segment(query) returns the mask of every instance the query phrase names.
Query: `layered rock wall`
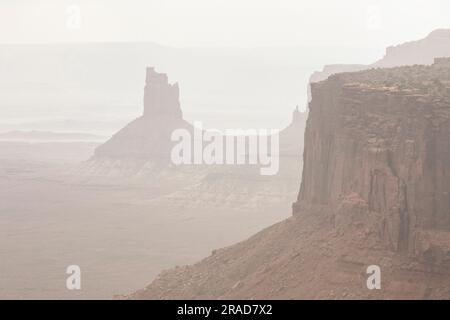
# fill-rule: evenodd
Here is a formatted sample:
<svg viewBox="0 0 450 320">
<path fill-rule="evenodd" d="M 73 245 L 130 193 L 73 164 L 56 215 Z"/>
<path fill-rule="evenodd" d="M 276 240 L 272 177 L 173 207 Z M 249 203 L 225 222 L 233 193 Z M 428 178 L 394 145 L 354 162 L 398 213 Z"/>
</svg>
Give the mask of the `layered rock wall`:
<svg viewBox="0 0 450 320">
<path fill-rule="evenodd" d="M 326 206 L 333 212 L 336 225 L 346 224 L 355 219 L 374 222 L 378 233 L 392 250 L 415 252 L 419 245 L 416 241 L 421 235 L 421 231 L 432 230 L 450 230 L 450 86 L 448 80 L 450 71 L 436 65 L 431 67 L 399 68 L 386 72 L 377 70 L 331 76 L 328 80 L 312 84 L 312 99 L 305 137 L 303 178 L 298 200 L 294 207 L 294 214 L 298 214 L 312 206 Z M 400 81 L 392 75 L 400 75 L 407 78 L 421 74 L 422 90 L 386 86 L 386 80 Z M 443 82 L 441 91 L 436 91 L 433 74 Z M 371 77 L 380 80 L 368 81 Z"/>
</svg>

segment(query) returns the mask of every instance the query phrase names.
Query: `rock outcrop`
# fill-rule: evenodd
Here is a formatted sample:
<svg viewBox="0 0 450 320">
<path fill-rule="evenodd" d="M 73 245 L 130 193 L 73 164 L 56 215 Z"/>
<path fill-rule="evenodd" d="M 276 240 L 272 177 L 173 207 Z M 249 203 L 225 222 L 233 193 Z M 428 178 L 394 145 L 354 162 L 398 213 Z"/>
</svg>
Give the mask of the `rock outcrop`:
<svg viewBox="0 0 450 320">
<path fill-rule="evenodd" d="M 170 162 L 170 152 L 173 145 L 171 138 L 173 130 L 181 128 L 192 130 L 192 126 L 183 119 L 179 99 L 179 88 L 177 83 L 173 84 L 168 84 L 168 78 L 166 74 L 158 73 L 152 68 L 147 68 L 146 79 L 146 83 L 144 91 L 144 111 L 143 116 L 137 118 L 116 134 L 109 141 L 97 148 L 95 155 L 95 159 L 141 159 L 147 161 L 166 163 Z"/>
<path fill-rule="evenodd" d="M 228 248 L 218 250 L 198 264 L 163 272 L 150 286 L 128 297 L 134 299 L 157 299 L 244 298 L 248 299 L 309 298 L 333 299 L 364 298 L 402 298 L 407 299 L 450 298 L 450 139 L 450 69 L 446 67 L 448 60 L 440 59 L 432 66 L 418 66 L 371 70 L 335 75 L 312 86 L 312 98 L 306 132 L 303 177 L 298 200 L 294 205 L 292 217 L 259 233 L 248 240 Z M 368 290 L 366 268 L 371 265 L 379 265 L 382 273 L 382 290 Z"/>
</svg>

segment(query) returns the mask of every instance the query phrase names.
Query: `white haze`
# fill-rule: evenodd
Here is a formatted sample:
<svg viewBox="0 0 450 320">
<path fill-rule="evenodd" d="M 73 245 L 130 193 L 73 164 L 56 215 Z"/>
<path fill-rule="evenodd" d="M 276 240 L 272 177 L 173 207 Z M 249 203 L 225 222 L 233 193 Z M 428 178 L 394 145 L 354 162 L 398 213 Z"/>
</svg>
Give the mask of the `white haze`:
<svg viewBox="0 0 450 320">
<path fill-rule="evenodd" d="M 4 0 L 0 2 L 0 45 L 0 83 L 3 89 L 0 93 L 0 131 L 25 130 L 83 131 L 109 135 L 142 112 L 142 91 L 145 65 L 154 65 L 159 72 L 167 72 L 171 81 L 180 83 L 182 108 L 188 121 L 201 120 L 209 127 L 258 127 L 281 128 L 288 124 L 295 105 L 306 108 L 306 85 L 310 74 L 328 63 L 371 63 L 382 56 L 386 46 L 423 38 L 434 29 L 450 27 L 450 3 L 444 0 L 421 1 L 401 0 L 394 1 L 358 0 L 335 1 L 331 0 L 304 1 L 292 0 L 272 1 L 262 0 L 189 0 L 124 1 L 116 0 L 40 0 L 36 1 Z M 78 8 L 80 13 L 79 25 L 70 26 L 72 7 Z M 36 44 L 28 47 L 22 44 Z"/>
</svg>

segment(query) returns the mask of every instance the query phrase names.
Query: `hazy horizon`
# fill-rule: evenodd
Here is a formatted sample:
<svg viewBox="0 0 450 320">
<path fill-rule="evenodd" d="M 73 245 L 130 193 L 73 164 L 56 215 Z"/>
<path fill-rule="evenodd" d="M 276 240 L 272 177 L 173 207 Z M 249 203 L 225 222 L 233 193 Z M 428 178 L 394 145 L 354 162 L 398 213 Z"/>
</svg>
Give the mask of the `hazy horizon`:
<svg viewBox="0 0 450 320">
<path fill-rule="evenodd" d="M 186 119 L 192 122 L 198 120 L 203 121 L 208 126 L 220 129 L 246 127 L 282 129 L 290 123 L 292 112 L 298 104 L 301 111 L 306 109 L 308 79 L 313 72 L 321 69 L 325 63 L 349 62 L 359 56 L 370 56 L 355 49 L 322 50 L 317 48 L 306 50 L 302 48 L 238 49 L 196 48 L 180 49 L 156 45 L 151 43 L 95 43 L 85 44 L 62 44 L 0 45 L 2 49 L 0 69 L 6 70 L 0 76 L 0 83 L 10 90 L 0 93 L 1 109 L 0 132 L 12 130 L 35 130 L 50 129 L 56 131 L 80 131 L 101 134 L 112 134 L 142 113 L 142 92 L 146 66 L 154 66 L 159 71 L 168 74 L 169 82 L 179 82 L 181 106 Z M 359 59 L 363 63 L 370 63 L 376 59 Z M 40 62 L 35 64 L 31 57 Z"/>
<path fill-rule="evenodd" d="M 139 114 L 142 109 L 142 90 L 145 67 L 150 64 L 168 75 L 171 82 L 180 82 L 180 95 L 183 112 L 189 121 L 201 120 L 213 127 L 261 127 L 282 128 L 289 124 L 292 110 L 298 105 L 302 110 L 306 110 L 306 88 L 310 74 L 328 64 L 369 64 L 383 57 L 386 47 L 424 38 L 436 28 L 450 28 L 450 2 L 441 0 L 423 1 L 350 0 L 343 2 L 320 0 L 314 2 L 283 0 L 274 5 L 273 1 L 252 1 L 194 0 L 189 2 L 177 0 L 134 1 L 132 6 L 127 1 L 83 0 L 65 0 L 15 1 L 7 0 L 0 3 L 0 42 L 5 82 L 10 92 L 1 93 L 0 132 L 17 129 L 28 130 L 53 127 L 55 131 L 81 131 L 110 135 Z M 47 59 L 44 55 L 36 56 L 40 64 L 48 63 L 49 69 L 44 72 L 30 60 L 33 55 L 16 58 L 11 48 L 30 44 L 34 48 L 48 45 L 86 47 L 116 45 L 125 48 L 114 56 L 113 52 L 103 59 L 90 61 L 89 49 L 78 56 L 71 50 Z M 103 72 L 118 64 L 122 78 L 118 80 L 96 74 Z M 93 69 L 89 77 L 77 74 L 77 69 Z M 160 50 L 158 54 L 141 49 L 147 45 Z M 74 63 L 72 67 L 64 66 L 68 62 Z M 59 62 L 51 66 L 52 58 Z M 96 119 L 94 124 L 85 123 Z M 77 120 L 84 123 L 74 125 Z"/>
</svg>

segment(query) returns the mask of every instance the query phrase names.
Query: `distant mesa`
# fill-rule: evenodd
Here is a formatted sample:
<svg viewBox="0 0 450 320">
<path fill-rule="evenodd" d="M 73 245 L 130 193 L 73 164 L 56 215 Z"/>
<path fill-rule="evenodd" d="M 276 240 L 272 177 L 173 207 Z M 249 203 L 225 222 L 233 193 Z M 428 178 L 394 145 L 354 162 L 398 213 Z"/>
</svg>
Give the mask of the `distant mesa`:
<svg viewBox="0 0 450 320">
<path fill-rule="evenodd" d="M 432 32 L 425 38 L 420 40 L 408 42 L 395 46 L 387 47 L 384 57 L 372 64 L 367 65 L 361 64 L 333 64 L 324 66 L 323 70 L 314 72 L 310 78 L 310 83 L 314 83 L 325 80 L 331 75 L 344 72 L 354 72 L 374 68 L 387 68 L 399 66 L 418 65 L 429 65 L 433 64 L 435 58 L 450 57 L 450 29 L 439 29 Z M 311 101 L 311 91 L 308 85 L 308 101 Z"/>
<path fill-rule="evenodd" d="M 397 66 L 402 66 L 418 64 L 421 65 L 432 65 L 435 57 L 450 57 L 450 29 L 437 29 L 429 34 L 426 38 L 416 41 L 407 42 L 396 46 L 387 47 L 385 56 L 374 64 L 371 67 L 380 67 L 385 68 Z"/>
</svg>

